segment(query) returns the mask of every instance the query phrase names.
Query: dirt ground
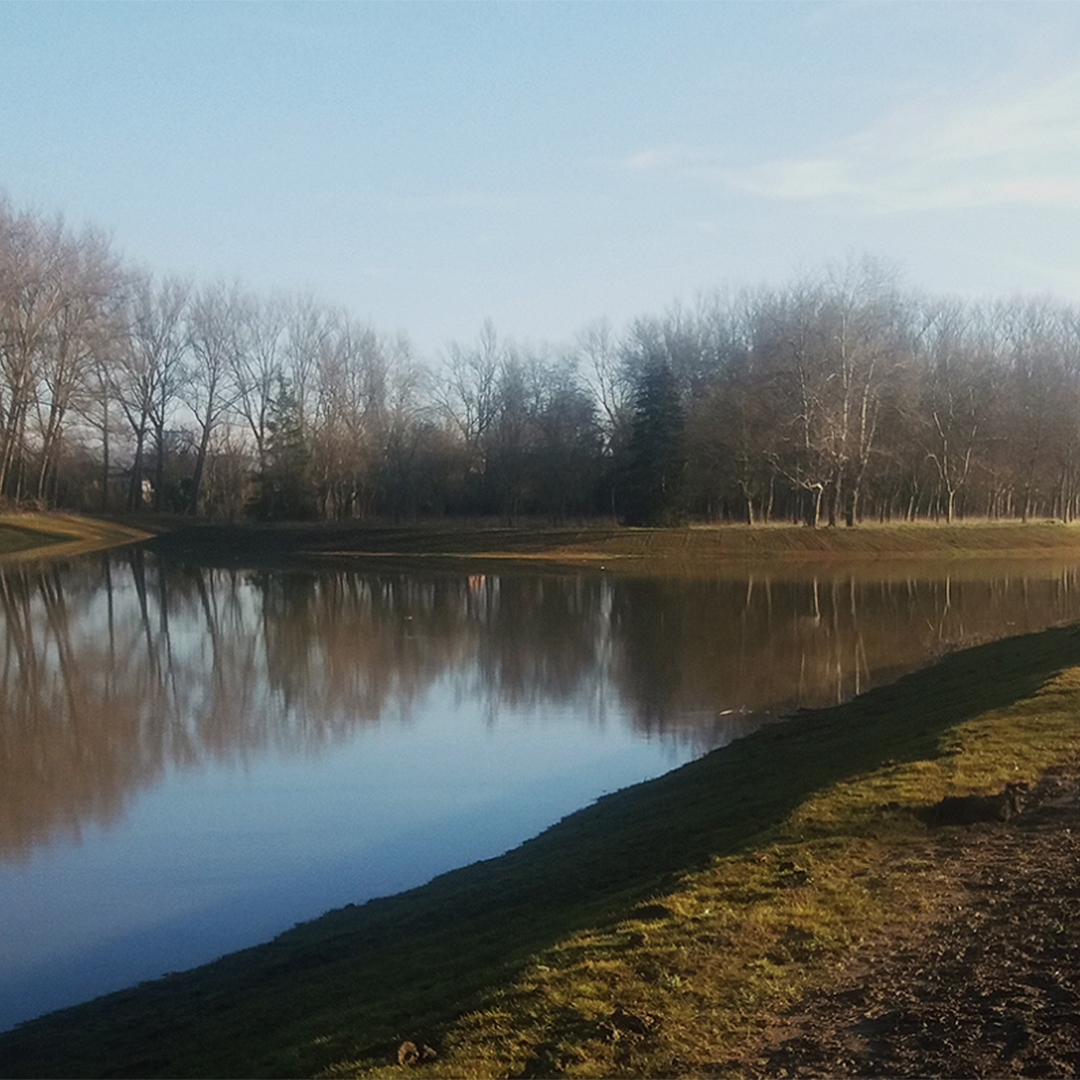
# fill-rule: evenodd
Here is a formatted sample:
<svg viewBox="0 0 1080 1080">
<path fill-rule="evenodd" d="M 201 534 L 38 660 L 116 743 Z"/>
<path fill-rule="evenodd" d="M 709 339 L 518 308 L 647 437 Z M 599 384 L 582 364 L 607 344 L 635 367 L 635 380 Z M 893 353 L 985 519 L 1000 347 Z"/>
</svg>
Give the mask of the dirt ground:
<svg viewBox="0 0 1080 1080">
<path fill-rule="evenodd" d="M 717 1063 L 716 1075 L 764 1077 L 944 1077 L 1075 1076 L 1080 1074 L 1080 764 L 1078 760 L 1047 775 L 1033 792 L 1023 813 L 1008 822 L 931 830 L 923 858 L 913 861 L 912 872 L 925 879 L 934 916 L 922 925 L 883 934 L 880 940 L 866 943 L 830 986 L 810 994 L 772 1021 L 756 1051 L 740 1061 Z"/>
</svg>

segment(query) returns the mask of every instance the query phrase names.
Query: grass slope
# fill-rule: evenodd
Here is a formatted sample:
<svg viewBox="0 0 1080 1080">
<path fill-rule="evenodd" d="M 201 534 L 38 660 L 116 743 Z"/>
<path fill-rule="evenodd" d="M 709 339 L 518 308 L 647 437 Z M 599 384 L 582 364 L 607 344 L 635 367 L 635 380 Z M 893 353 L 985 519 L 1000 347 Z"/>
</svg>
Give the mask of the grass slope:
<svg viewBox="0 0 1080 1080">
<path fill-rule="evenodd" d="M 46 546 L 60 542 L 68 538 L 58 533 L 25 527 L 8 520 L 0 520 L 0 557 L 6 556 L 33 548 Z"/>
<path fill-rule="evenodd" d="M 147 534 L 136 529 L 112 523 L 70 514 L 52 513 L 21 513 L 0 515 L 0 557 L 4 562 L 41 556 L 66 556 L 145 539 Z"/>
<path fill-rule="evenodd" d="M 26 1024 L 0 1038 L 0 1074 L 19 1076 L 669 1075 L 718 1070 L 752 1030 L 755 1011 L 791 997 L 885 919 L 921 908 L 918 868 L 927 830 L 912 811 L 952 792 L 998 790 L 1006 780 L 1029 779 L 1077 747 L 1080 709 L 1080 629 L 1062 628 L 973 648 L 836 708 L 806 712 L 648 783 L 607 796 L 501 858 L 471 865 L 403 895 L 329 913 L 260 947 Z M 398 1047 L 407 1040 L 436 1054 L 415 1066 L 397 1064 Z"/>
</svg>

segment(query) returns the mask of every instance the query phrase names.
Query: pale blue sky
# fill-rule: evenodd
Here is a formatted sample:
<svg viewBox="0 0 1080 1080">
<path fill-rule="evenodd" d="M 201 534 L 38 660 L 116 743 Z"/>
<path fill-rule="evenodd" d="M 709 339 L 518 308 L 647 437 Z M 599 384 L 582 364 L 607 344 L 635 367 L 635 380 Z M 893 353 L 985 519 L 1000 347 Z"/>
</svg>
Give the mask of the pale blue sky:
<svg viewBox="0 0 1080 1080">
<path fill-rule="evenodd" d="M 448 340 L 471 341 L 487 316 L 504 335 L 530 341 L 566 342 L 587 322 L 606 315 L 616 326 L 714 287 L 785 283 L 796 273 L 866 251 L 899 264 L 907 284 L 939 293 L 971 295 L 1046 291 L 1080 301 L 1080 5 L 1064 3 L 606 3 L 0 4 L 0 187 L 16 205 L 102 226 L 127 260 L 208 280 L 238 278 L 258 290 L 307 290 L 389 331 L 405 330 L 423 355 L 434 356 Z"/>
</svg>

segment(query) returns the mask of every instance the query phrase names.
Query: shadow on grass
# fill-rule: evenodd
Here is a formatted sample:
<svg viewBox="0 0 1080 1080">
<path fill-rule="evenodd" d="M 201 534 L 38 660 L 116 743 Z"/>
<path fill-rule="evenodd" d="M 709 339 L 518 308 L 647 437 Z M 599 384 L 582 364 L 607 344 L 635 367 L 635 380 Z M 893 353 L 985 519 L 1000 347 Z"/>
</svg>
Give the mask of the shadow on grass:
<svg viewBox="0 0 1080 1080">
<path fill-rule="evenodd" d="M 877 767 L 886 759 L 899 762 L 939 757 L 941 735 L 966 719 L 1032 695 L 1059 670 L 1080 663 L 1080 629 L 1069 627 L 976 647 L 833 709 L 808 711 L 650 782 L 607 796 L 501 858 L 471 865 L 405 894 L 331 912 L 268 943 L 205 966 L 33 1021 L 0 1038 L 0 1074 L 7 1076 L 306 1075 L 340 1061 L 386 1052 L 404 1038 L 437 1042 L 441 1028 L 482 1000 L 481 992 L 512 977 L 529 956 L 580 929 L 624 918 L 644 899 L 670 890 L 679 876 L 707 865 L 711 858 L 752 848 L 813 792 Z"/>
<path fill-rule="evenodd" d="M 44 548 L 72 539 L 69 535 L 58 533 L 52 533 L 3 522 L 0 526 L 0 555 L 37 548 Z"/>
</svg>

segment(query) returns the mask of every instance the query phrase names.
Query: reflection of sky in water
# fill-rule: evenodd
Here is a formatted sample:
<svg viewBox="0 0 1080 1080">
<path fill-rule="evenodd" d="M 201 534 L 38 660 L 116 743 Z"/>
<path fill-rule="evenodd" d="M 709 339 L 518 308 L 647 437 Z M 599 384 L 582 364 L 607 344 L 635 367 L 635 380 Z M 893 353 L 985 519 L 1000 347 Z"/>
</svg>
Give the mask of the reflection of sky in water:
<svg viewBox="0 0 1080 1080">
<path fill-rule="evenodd" d="M 411 888 L 443 871 L 500 853 L 604 793 L 661 773 L 693 756 L 691 747 L 637 737 L 623 715 L 582 724 L 580 707 L 501 709 L 494 724 L 461 695 L 456 676 L 438 681 L 412 709 L 409 721 L 355 726 L 345 739 L 312 755 L 272 750 L 247 762 L 172 768 L 128 808 L 120 827 L 90 826 L 80 842 L 60 841 L 35 850 L 25 862 L 0 867 L 0 890 L 6 914 L 0 952 L 0 1021 L 5 1025 L 63 1004 L 196 964 L 227 951 L 260 942 L 291 925 L 333 907 Z"/>
<path fill-rule="evenodd" d="M 271 574 L 201 570 L 164 565 L 131 551 L 37 571 L 23 566 L 0 574 L 0 930 L 0 1025 L 250 945 L 329 908 L 412 887 L 442 871 L 501 852 L 604 793 L 655 775 L 744 733 L 762 718 L 804 704 L 825 704 L 918 665 L 942 647 L 1080 618 L 1077 572 L 1069 567 L 921 568 L 857 582 L 835 569 L 791 581 L 765 574 L 709 579 L 614 578 L 592 572 L 475 574 L 337 571 Z"/>
</svg>

